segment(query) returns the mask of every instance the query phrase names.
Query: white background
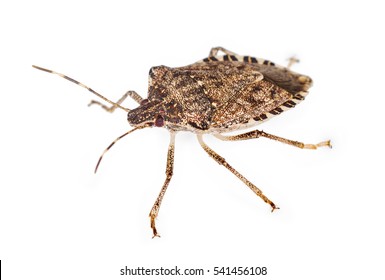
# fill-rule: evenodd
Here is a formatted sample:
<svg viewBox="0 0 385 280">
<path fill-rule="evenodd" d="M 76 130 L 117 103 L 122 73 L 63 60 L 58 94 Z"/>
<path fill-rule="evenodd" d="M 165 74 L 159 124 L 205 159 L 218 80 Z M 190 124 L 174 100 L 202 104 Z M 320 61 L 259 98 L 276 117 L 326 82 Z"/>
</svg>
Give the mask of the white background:
<svg viewBox="0 0 385 280">
<path fill-rule="evenodd" d="M 214 266 L 267 266 L 268 275 L 260 279 L 384 279 L 384 186 L 383 103 L 384 55 L 383 28 L 385 21 L 380 1 L 195 1 L 190 2 L 174 1 L 11 1 L 2 1 L 0 5 L 1 52 L 0 71 L 1 113 L 0 204 L 0 255 L 3 279 L 148 279 L 118 275 L 124 266 L 200 268 L 212 271 L 204 277 L 186 277 L 182 279 L 230 279 L 212 275 Z M 220 141 L 207 136 L 207 143 L 243 174 L 263 190 L 281 209 L 274 212 L 236 178 L 206 155 L 191 133 L 177 134 L 174 175 L 163 203 L 157 223 L 161 238 L 151 239 L 148 213 L 163 183 L 169 132 L 162 129 L 146 129 L 128 136 L 115 145 L 105 157 L 97 175 L 92 172 L 100 153 L 111 141 L 129 129 L 124 111 L 109 114 L 86 104 L 95 97 L 86 90 L 58 77 L 33 69 L 34 64 L 64 73 L 90 86 L 114 101 L 130 88 L 146 96 L 148 69 L 154 65 L 183 66 L 207 56 L 210 48 L 220 45 L 240 54 L 262 57 L 283 65 L 292 54 L 302 59 L 293 69 L 313 77 L 314 85 L 304 103 L 258 127 L 273 134 L 309 143 L 332 139 L 334 149 L 302 150 L 264 139 L 233 143 Z M 235 276 L 231 279 L 252 279 L 256 276 Z M 130 101 L 124 105 L 132 108 L 137 105 Z"/>
</svg>

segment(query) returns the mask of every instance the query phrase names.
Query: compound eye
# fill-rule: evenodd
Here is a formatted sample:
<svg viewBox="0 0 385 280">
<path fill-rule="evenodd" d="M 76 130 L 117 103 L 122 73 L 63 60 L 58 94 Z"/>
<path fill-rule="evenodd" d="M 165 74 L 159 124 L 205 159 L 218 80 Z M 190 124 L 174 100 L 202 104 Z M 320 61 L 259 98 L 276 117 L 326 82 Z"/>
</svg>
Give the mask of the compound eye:
<svg viewBox="0 0 385 280">
<path fill-rule="evenodd" d="M 163 127 L 164 125 L 164 119 L 162 115 L 157 115 L 156 119 L 155 120 L 154 125 L 157 127 Z"/>
</svg>

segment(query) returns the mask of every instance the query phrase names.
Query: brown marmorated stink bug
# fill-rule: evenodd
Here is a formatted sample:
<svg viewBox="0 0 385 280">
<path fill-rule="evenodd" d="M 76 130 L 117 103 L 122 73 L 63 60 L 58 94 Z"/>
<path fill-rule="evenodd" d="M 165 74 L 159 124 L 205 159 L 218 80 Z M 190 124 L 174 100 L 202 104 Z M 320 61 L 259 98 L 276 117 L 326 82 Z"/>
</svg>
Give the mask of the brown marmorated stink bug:
<svg viewBox="0 0 385 280">
<path fill-rule="evenodd" d="M 173 68 L 162 66 L 152 67 L 149 72 L 149 78 L 148 97 L 144 99 L 134 91 L 128 91 L 116 102 L 111 101 L 87 86 L 63 74 L 36 66 L 32 67 L 46 72 L 58 75 L 85 88 L 113 106 L 109 107 L 97 101 L 91 101 L 90 105 L 97 104 L 109 112 L 119 108 L 127 112 L 127 119 L 130 125 L 134 128 L 115 139 L 104 151 L 100 157 L 95 169 L 96 172 L 103 156 L 116 142 L 133 131 L 149 127 L 163 127 L 168 129 L 170 133 L 170 140 L 168 149 L 165 181 L 157 198 L 149 214 L 153 237 L 159 236 L 155 224 L 162 200 L 173 174 L 175 134 L 179 131 L 189 131 L 197 135 L 199 143 L 206 153 L 218 163 L 226 168 L 251 189 L 254 193 L 271 206 L 272 211 L 278 208 L 263 192 L 237 171 L 222 157 L 204 143 L 203 134 L 213 134 L 216 138 L 226 141 L 237 141 L 264 137 L 304 149 L 316 149 L 322 146 L 331 147 L 330 140 L 321 142 L 317 144 L 306 144 L 273 135 L 260 130 L 255 130 L 237 135 L 227 136 L 223 133 L 249 128 L 291 108 L 303 100 L 312 84 L 311 78 L 288 70 L 295 59 L 291 59 L 287 67 L 279 66 L 267 60 L 248 56 L 240 56 L 221 47 L 211 48 L 209 57 L 188 66 Z M 129 96 L 140 105 L 132 110 L 121 106 L 122 102 Z M 217 55 L 219 51 L 224 52 L 222 56 Z"/>
</svg>

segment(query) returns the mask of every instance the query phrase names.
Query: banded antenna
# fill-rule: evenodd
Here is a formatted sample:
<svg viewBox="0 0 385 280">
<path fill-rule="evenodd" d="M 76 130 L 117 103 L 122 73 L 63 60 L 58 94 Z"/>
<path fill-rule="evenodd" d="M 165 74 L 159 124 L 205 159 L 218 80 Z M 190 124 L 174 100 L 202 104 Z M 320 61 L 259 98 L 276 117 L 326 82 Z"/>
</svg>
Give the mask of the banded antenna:
<svg viewBox="0 0 385 280">
<path fill-rule="evenodd" d="M 37 66 L 33 65 L 31 66 L 39 70 L 47 72 L 53 74 L 55 74 L 63 78 L 80 86 L 86 89 L 100 98 L 109 103 L 113 105 L 113 107 L 117 107 L 127 112 L 128 112 L 131 110 L 127 108 L 122 106 L 118 103 L 112 101 L 108 99 L 99 93 L 95 91 L 91 88 L 80 82 L 70 77 L 60 73 L 44 68 Z M 92 104 L 92 103 L 93 102 L 89 103 Z"/>
</svg>

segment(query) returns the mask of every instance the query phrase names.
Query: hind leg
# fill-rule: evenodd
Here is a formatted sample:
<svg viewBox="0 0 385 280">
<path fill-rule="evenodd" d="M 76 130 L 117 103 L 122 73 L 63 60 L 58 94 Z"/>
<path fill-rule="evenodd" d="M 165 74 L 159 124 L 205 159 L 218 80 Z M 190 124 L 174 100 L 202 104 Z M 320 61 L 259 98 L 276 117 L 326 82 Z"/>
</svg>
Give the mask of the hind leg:
<svg viewBox="0 0 385 280">
<path fill-rule="evenodd" d="M 222 51 L 224 54 L 229 55 L 237 55 L 237 54 L 226 49 L 222 47 L 215 47 L 210 50 L 209 57 L 214 56 L 216 56 L 219 51 Z"/>
</svg>

